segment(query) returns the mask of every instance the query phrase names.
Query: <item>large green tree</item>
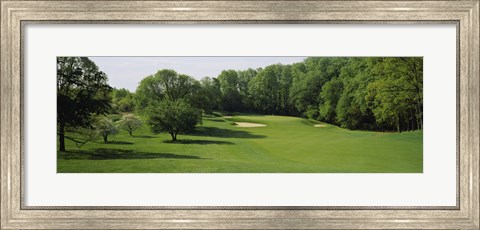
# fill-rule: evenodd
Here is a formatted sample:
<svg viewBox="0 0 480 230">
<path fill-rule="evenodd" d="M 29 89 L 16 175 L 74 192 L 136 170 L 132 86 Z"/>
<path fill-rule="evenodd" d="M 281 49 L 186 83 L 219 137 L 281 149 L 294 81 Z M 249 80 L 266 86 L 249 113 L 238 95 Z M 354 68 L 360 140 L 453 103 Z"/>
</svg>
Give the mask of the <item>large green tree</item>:
<svg viewBox="0 0 480 230">
<path fill-rule="evenodd" d="M 159 78 L 154 75 L 150 75 L 142 79 L 136 89 L 135 94 L 134 102 L 135 104 L 135 108 L 137 112 L 143 113 L 146 108 L 153 103 L 160 101 L 165 97 L 164 93 L 160 85 L 161 84 Z"/>
<path fill-rule="evenodd" d="M 178 133 L 185 133 L 190 132 L 194 130 L 197 123 L 200 121 L 201 117 L 199 112 L 196 108 L 192 106 L 187 102 L 181 99 L 173 101 L 166 99 L 156 104 L 151 106 L 147 108 L 148 123 L 153 133 L 167 132 L 171 135 L 172 141 L 176 141 Z"/>
<path fill-rule="evenodd" d="M 199 87 L 199 82 L 189 76 L 180 74 L 173 70 L 167 69 L 163 69 L 152 75 L 145 78 L 140 82 L 135 94 L 135 100 L 136 108 L 141 112 L 150 105 L 166 99 L 173 101 L 180 99 L 192 100 L 196 93 L 198 93 Z"/>
<path fill-rule="evenodd" d="M 112 88 L 107 83 L 107 76 L 104 72 L 100 71 L 97 65 L 87 57 L 57 57 L 57 130 L 59 138 L 59 151 L 65 151 L 65 130 L 69 128 L 88 127 L 92 122 L 92 115 L 97 114 L 102 114 L 107 113 L 110 109 L 110 99 L 109 94 Z"/>
</svg>

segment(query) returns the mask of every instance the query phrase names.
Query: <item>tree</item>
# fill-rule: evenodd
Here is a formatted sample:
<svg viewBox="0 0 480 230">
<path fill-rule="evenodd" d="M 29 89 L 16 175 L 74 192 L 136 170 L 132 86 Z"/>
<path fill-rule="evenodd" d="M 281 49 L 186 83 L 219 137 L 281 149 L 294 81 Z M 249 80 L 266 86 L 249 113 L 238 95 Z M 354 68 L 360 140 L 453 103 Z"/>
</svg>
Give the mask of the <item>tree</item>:
<svg viewBox="0 0 480 230">
<path fill-rule="evenodd" d="M 336 123 L 343 127 L 351 129 L 359 129 L 374 130 L 378 126 L 375 122 L 373 114 L 366 100 L 367 88 L 369 84 L 375 80 L 378 76 L 372 72 L 372 67 L 376 61 L 381 59 L 376 57 L 374 58 L 355 57 L 353 58 L 349 58 L 346 64 L 341 69 L 339 79 L 343 85 L 343 89 L 338 100 L 335 112 L 336 114 Z"/>
<path fill-rule="evenodd" d="M 85 57 L 57 57 L 57 129 L 59 137 L 59 151 L 65 151 L 65 132 L 66 128 L 88 127 L 92 122 L 92 115 L 105 114 L 110 110 L 110 99 L 109 95 L 111 88 L 107 83 L 107 75 L 99 70 L 95 63 Z"/>
<path fill-rule="evenodd" d="M 118 133 L 118 129 L 117 128 L 112 120 L 105 116 L 102 116 L 97 118 L 93 126 L 96 131 L 103 137 L 104 143 L 107 143 L 108 141 L 108 136 L 110 135 L 114 135 Z"/>
<path fill-rule="evenodd" d="M 417 125 L 416 129 L 423 130 L 423 58 L 421 57 L 401 57 L 397 58 L 385 58 L 384 61 L 385 70 L 385 74 L 387 78 L 395 78 L 402 83 L 399 87 L 389 88 L 389 90 L 394 90 L 398 92 L 402 92 L 409 95 L 407 96 L 414 101 L 408 105 L 414 105 L 410 107 L 414 112 Z"/>
<path fill-rule="evenodd" d="M 421 58 L 405 58 L 384 58 L 380 61 L 376 63 L 375 72 L 380 76 L 368 86 L 368 90 L 367 99 L 373 112 L 378 124 L 382 124 L 382 129 L 386 126 L 387 128 L 394 127 L 399 133 L 403 130 L 411 130 L 422 129 L 422 114 L 423 100 L 422 96 L 423 86 L 423 63 Z"/>
<path fill-rule="evenodd" d="M 165 99 L 173 101 L 180 99 L 184 99 L 188 101 L 192 99 L 199 89 L 199 85 L 197 81 L 190 76 L 179 74 L 176 71 L 168 69 L 159 70 L 156 74 L 147 77 L 142 80 L 136 90 L 135 99 L 136 108 L 141 112 L 149 106 Z"/>
<path fill-rule="evenodd" d="M 197 95 L 198 100 L 196 104 L 201 108 L 203 109 L 205 113 L 210 114 L 212 113 L 214 109 L 219 109 L 221 101 L 221 95 L 220 86 L 218 80 L 214 78 L 206 77 L 200 81 L 200 89 L 198 94 Z"/>
<path fill-rule="evenodd" d="M 291 66 L 289 65 L 285 65 L 282 69 L 281 75 L 279 80 L 279 84 L 280 88 L 279 87 L 280 100 L 281 106 L 283 110 L 283 114 L 288 115 L 290 114 L 293 107 L 290 102 L 291 102 L 290 97 L 290 90 L 293 82 Z"/>
<path fill-rule="evenodd" d="M 292 65 L 292 74 L 293 78 L 292 85 L 290 92 L 290 97 L 293 104 L 300 114 L 306 115 L 308 109 L 308 114 L 318 114 L 318 106 L 320 101 L 319 94 L 322 88 L 322 86 L 337 74 L 336 72 L 331 70 L 330 65 L 333 59 L 334 58 L 312 57 L 304 60 L 303 64 L 296 64 Z"/>
<path fill-rule="evenodd" d="M 252 112 L 253 112 L 254 107 L 253 102 L 254 98 L 249 93 L 249 83 L 258 73 L 258 71 L 250 68 L 249 69 L 241 71 L 237 71 L 238 79 L 238 89 L 240 96 L 242 100 L 242 104 L 241 106 L 243 111 Z"/>
<path fill-rule="evenodd" d="M 68 132 L 76 135 L 69 136 L 65 135 L 65 138 L 70 140 L 76 144 L 77 148 L 80 148 L 87 143 L 94 140 L 98 139 L 99 135 L 99 133 L 92 127 L 78 127 L 71 129 L 67 129 Z"/>
<path fill-rule="evenodd" d="M 250 82 L 249 87 L 249 93 L 253 99 L 253 103 L 257 110 L 263 113 L 272 114 L 276 114 L 280 106 L 279 85 L 278 79 L 280 78 L 281 70 L 281 65 L 270 65 L 261 70 Z"/>
<path fill-rule="evenodd" d="M 150 75 L 141 80 L 139 84 L 136 89 L 135 94 L 134 102 L 136 111 L 142 113 L 146 110 L 145 109 L 153 103 L 160 101 L 164 98 L 164 94 L 162 89 L 159 87 L 160 83 L 158 78 L 153 75 Z"/>
<path fill-rule="evenodd" d="M 126 114 L 128 115 L 124 115 L 120 121 L 118 121 L 118 123 L 119 127 L 125 130 L 129 133 L 130 136 L 132 136 L 133 131 L 141 127 L 142 125 L 142 121 L 136 116 L 132 114 Z"/>
<path fill-rule="evenodd" d="M 238 81 L 238 76 L 236 71 L 232 70 L 223 70 L 218 77 L 220 84 L 222 95 L 222 108 L 228 111 L 241 111 L 242 100 L 241 95 L 239 91 Z"/>
<path fill-rule="evenodd" d="M 177 134 L 192 131 L 197 123 L 201 120 L 201 111 L 198 109 L 206 109 L 205 98 L 201 97 L 202 85 L 190 76 L 179 74 L 175 70 L 165 69 L 158 71 L 155 75 L 149 76 L 141 81 L 136 92 L 136 103 L 139 110 L 147 115 L 148 119 L 148 123 L 153 133 L 167 132 L 172 136 L 172 140 L 176 140 Z M 193 103 L 197 106 L 192 106 Z"/>
<path fill-rule="evenodd" d="M 343 85 L 341 81 L 337 78 L 333 78 L 333 79 L 323 85 L 322 89 L 320 93 L 320 97 L 321 101 L 319 107 L 319 115 L 321 120 L 332 123 L 335 123 L 336 112 L 335 111 L 340 97 L 343 90 Z"/>
<path fill-rule="evenodd" d="M 361 111 L 359 107 L 355 105 L 355 99 L 349 91 L 344 91 L 340 97 L 336 109 L 336 120 L 339 125 L 344 128 L 353 129 L 359 128 L 362 124 L 361 119 L 362 121 L 362 115 Z"/>
<path fill-rule="evenodd" d="M 157 133 L 166 132 L 170 134 L 173 142 L 177 140 L 177 134 L 190 132 L 194 130 L 196 125 L 201 118 L 199 111 L 188 103 L 181 99 L 176 101 L 168 100 L 164 100 L 160 102 L 153 106 L 151 106 L 147 109 L 148 123 L 153 133 Z"/>
<path fill-rule="evenodd" d="M 301 87 L 303 79 L 306 75 L 307 70 L 305 65 L 304 62 L 298 62 L 300 63 L 295 63 L 291 65 L 290 72 L 292 80 L 292 82 L 289 89 L 289 103 L 293 108 L 292 107 L 293 114 L 298 116 L 300 115 L 305 111 L 306 107 L 304 109 L 303 106 L 299 106 L 299 103 L 303 100 L 302 98 L 303 96 L 298 93 L 302 91 Z"/>
<path fill-rule="evenodd" d="M 401 132 L 401 123 L 405 115 L 405 111 L 408 111 L 409 98 L 404 92 L 400 91 L 391 91 L 385 90 L 391 87 L 400 86 L 398 82 L 392 81 L 385 79 L 381 79 L 369 85 L 369 91 L 368 98 L 372 100 L 372 108 L 373 112 L 378 124 L 389 127 L 395 127 L 397 132 Z"/>
<path fill-rule="evenodd" d="M 112 97 L 112 101 L 113 105 L 112 105 L 114 113 L 118 111 L 122 112 L 132 112 L 134 108 L 134 98 L 133 100 L 134 95 L 128 90 L 123 88 L 119 89 L 114 88 L 111 93 Z"/>
</svg>

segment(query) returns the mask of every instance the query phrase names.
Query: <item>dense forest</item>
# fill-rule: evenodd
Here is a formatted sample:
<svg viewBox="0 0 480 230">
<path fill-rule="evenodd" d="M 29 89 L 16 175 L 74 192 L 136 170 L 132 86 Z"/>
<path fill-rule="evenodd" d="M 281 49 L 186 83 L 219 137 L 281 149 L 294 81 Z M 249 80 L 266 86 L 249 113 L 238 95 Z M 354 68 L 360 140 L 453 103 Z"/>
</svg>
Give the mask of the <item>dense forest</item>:
<svg viewBox="0 0 480 230">
<path fill-rule="evenodd" d="M 116 89 L 112 92 L 114 105 L 119 111 L 144 111 L 152 101 L 158 101 L 168 98 L 174 100 L 181 98 L 188 100 L 190 104 L 208 113 L 218 110 L 276 115 L 286 115 L 304 117 L 334 124 L 350 129 L 385 131 L 405 131 L 422 129 L 423 92 L 423 59 L 419 57 L 354 57 L 350 58 L 336 57 L 310 57 L 301 62 L 288 65 L 277 64 L 257 69 L 237 70 L 223 70 L 218 77 L 206 77 L 198 81 L 189 76 L 177 73 L 173 70 L 162 70 L 142 80 L 134 94 L 125 89 Z"/>
</svg>

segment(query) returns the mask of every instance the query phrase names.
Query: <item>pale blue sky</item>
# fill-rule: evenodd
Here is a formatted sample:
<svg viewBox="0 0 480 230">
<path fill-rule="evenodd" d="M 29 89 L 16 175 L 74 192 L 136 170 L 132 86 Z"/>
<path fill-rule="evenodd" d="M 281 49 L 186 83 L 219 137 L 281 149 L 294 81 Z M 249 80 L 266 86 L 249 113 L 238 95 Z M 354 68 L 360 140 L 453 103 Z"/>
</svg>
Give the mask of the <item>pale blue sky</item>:
<svg viewBox="0 0 480 230">
<path fill-rule="evenodd" d="M 222 70 L 230 69 L 237 70 L 244 70 L 250 68 L 257 68 L 279 63 L 284 64 L 290 64 L 302 61 L 306 57 L 88 57 L 97 64 L 101 71 L 105 72 L 108 76 L 110 86 L 118 88 L 126 88 L 133 92 L 136 88 L 139 82 L 144 78 L 155 73 L 160 69 L 173 69 L 179 73 L 186 74 L 195 78 L 200 79 L 206 76 L 213 77 L 217 77 Z"/>
</svg>

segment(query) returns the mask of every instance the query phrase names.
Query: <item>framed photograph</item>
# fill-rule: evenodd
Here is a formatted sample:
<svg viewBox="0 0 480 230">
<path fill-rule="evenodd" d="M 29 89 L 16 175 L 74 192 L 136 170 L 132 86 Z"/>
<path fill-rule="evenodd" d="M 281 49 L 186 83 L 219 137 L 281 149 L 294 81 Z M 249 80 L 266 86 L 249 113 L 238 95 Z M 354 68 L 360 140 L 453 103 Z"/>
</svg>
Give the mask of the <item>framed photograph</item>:
<svg viewBox="0 0 480 230">
<path fill-rule="evenodd" d="M 1 1 L 0 143 L 1 163 L 1 229 L 8 229 L 428 229 L 479 229 L 480 76 L 479 65 L 479 1 L 84 1 Z"/>
</svg>

